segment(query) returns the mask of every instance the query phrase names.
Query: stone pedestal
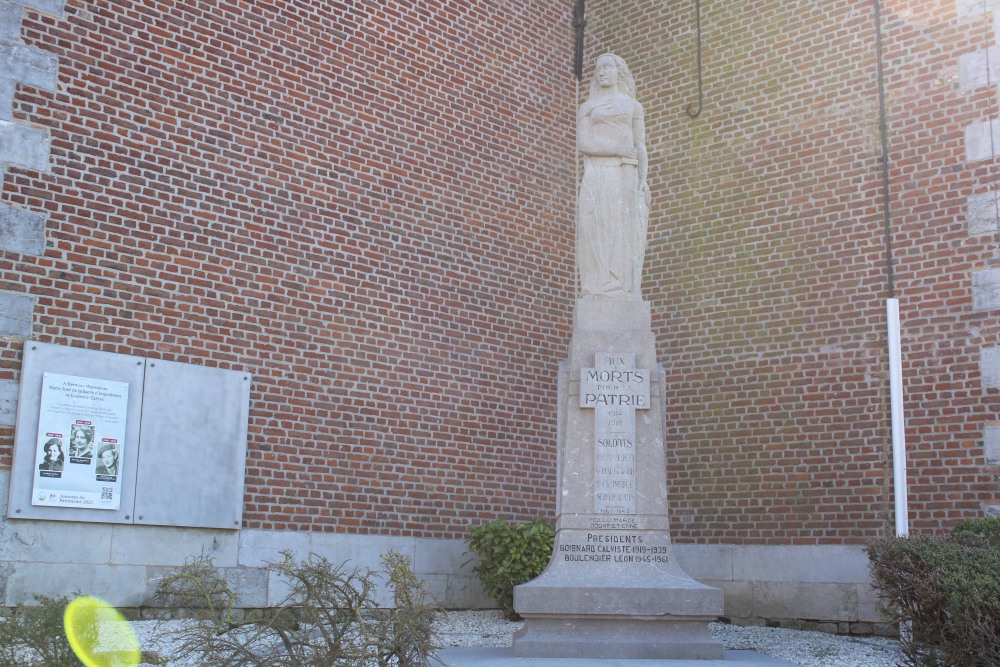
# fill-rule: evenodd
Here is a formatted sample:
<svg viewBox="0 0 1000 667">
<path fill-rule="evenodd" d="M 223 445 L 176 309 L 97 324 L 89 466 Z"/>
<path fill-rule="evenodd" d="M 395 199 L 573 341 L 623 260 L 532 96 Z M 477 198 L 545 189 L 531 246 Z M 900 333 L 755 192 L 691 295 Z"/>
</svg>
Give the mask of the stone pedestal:
<svg viewBox="0 0 1000 667">
<path fill-rule="evenodd" d="M 670 539 L 665 466 L 664 416 L 665 410 L 664 373 L 656 363 L 648 304 L 640 300 L 584 299 L 577 303 L 569 360 L 560 369 L 558 512 L 554 555 L 545 571 L 535 580 L 514 588 L 514 607 L 527 621 L 513 639 L 516 657 L 577 657 L 667 659 L 723 659 L 723 645 L 709 636 L 708 624 L 723 613 L 723 592 L 691 579 L 676 563 Z"/>
</svg>

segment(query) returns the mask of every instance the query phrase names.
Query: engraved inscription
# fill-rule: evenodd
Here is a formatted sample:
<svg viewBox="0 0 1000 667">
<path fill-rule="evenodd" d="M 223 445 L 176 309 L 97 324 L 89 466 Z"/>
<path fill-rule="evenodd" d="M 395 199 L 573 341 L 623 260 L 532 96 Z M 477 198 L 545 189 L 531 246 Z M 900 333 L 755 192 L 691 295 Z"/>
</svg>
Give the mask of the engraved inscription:
<svg viewBox="0 0 1000 667">
<path fill-rule="evenodd" d="M 558 556 L 563 562 L 582 563 L 594 562 L 603 563 L 646 564 L 669 564 L 669 546 L 653 536 L 636 533 L 585 533 L 582 540 L 558 544 Z"/>
<path fill-rule="evenodd" d="M 581 370 L 580 407 L 595 409 L 595 467 L 594 510 L 596 514 L 627 515 L 636 514 L 636 471 L 635 410 L 650 408 L 649 370 L 635 370 L 635 353 L 597 353 L 595 357 L 595 367 Z"/>
</svg>

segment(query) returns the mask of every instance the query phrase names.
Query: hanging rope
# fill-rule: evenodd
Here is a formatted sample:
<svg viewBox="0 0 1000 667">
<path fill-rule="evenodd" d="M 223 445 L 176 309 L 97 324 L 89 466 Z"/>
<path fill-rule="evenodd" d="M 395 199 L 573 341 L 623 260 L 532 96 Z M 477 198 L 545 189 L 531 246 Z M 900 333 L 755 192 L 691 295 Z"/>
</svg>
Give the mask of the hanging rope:
<svg viewBox="0 0 1000 667">
<path fill-rule="evenodd" d="M 697 67 L 698 89 L 698 100 L 696 108 L 694 104 L 689 104 L 686 109 L 687 115 L 691 118 L 695 118 L 699 116 L 703 109 L 703 90 L 702 67 L 702 38 L 701 21 L 700 0 L 695 0 L 697 41 Z"/>
<path fill-rule="evenodd" d="M 993 186 L 990 195 L 992 199 L 997 233 L 998 244 L 997 248 L 998 254 L 993 258 L 992 263 L 1000 263 L 1000 201 L 998 201 L 998 193 L 996 189 L 997 177 L 996 169 L 997 149 L 994 134 L 994 110 L 996 106 L 996 93 L 993 82 L 991 81 L 992 67 L 990 56 L 990 39 L 993 29 L 988 2 L 984 0 L 983 4 L 985 55 L 985 61 L 987 88 L 990 92 L 989 115 L 989 131 L 991 148 L 990 152 L 991 160 L 990 169 L 992 173 L 990 181 Z"/>
<path fill-rule="evenodd" d="M 879 122 L 881 141 L 881 163 L 883 194 L 883 219 L 886 260 L 887 286 L 888 298 L 895 298 L 895 282 L 892 237 L 892 224 L 890 205 L 890 186 L 888 136 L 888 125 L 885 100 L 885 79 L 883 61 L 883 42 L 882 19 L 880 0 L 874 0 L 874 15 L 876 34 L 876 51 L 879 112 Z"/>
<path fill-rule="evenodd" d="M 575 30 L 575 46 L 574 69 L 578 81 L 582 81 L 583 77 L 583 68 L 584 42 L 586 22 L 585 17 L 585 0 L 577 0 L 574 10 L 572 24 Z"/>
</svg>

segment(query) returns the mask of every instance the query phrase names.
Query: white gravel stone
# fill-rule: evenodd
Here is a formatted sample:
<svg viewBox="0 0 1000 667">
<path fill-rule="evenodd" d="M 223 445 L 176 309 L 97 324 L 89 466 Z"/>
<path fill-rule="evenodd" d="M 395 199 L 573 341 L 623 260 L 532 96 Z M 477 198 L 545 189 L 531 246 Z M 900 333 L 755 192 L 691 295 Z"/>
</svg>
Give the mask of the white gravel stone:
<svg viewBox="0 0 1000 667">
<path fill-rule="evenodd" d="M 876 637 L 848 637 L 816 632 L 776 628 L 741 626 L 714 623 L 709 625 L 711 633 L 723 643 L 726 649 L 750 650 L 798 664 L 804 667 L 895 667 L 901 658 L 896 640 Z M 510 646 L 513 634 L 523 623 L 509 621 L 498 611 L 463 611 L 442 613 L 434 624 L 440 646 L 491 647 Z M 163 631 L 189 621 L 146 621 L 132 622 L 144 650 L 157 652 L 168 657 L 172 654 L 170 644 L 163 640 Z M 168 667 L 208 667 L 196 661 L 170 660 Z"/>
</svg>

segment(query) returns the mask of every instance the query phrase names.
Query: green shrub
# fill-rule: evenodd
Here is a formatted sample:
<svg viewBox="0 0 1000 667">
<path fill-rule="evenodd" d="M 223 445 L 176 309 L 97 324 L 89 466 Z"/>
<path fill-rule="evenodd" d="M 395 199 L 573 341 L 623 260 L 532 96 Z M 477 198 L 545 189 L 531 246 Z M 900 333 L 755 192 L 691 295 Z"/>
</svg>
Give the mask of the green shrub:
<svg viewBox="0 0 1000 667">
<path fill-rule="evenodd" d="M 873 586 L 881 599 L 883 612 L 890 620 L 901 624 L 901 645 L 907 664 L 916 667 L 983 667 L 1000 665 L 1000 542 L 996 541 L 996 523 L 975 521 L 960 526 L 948 537 L 917 536 L 906 538 L 884 538 L 873 541 L 867 547 Z"/>
<path fill-rule="evenodd" d="M 68 642 L 64 631 L 63 614 L 69 601 L 67 597 L 55 598 L 35 595 L 35 605 L 18 604 L 14 609 L 0 616 L 0 667 L 24 667 L 37 665 L 47 667 L 76 667 L 80 664 Z"/>
<path fill-rule="evenodd" d="M 346 564 L 336 565 L 314 554 L 299 562 L 287 551 L 282 562 L 268 564 L 268 570 L 286 583 L 289 590 L 282 603 L 249 617 L 233 613 L 236 596 L 209 558 L 200 558 L 190 562 L 165 577 L 157 588 L 157 596 L 169 605 L 194 609 L 196 621 L 168 633 L 179 648 L 173 657 L 181 659 L 195 658 L 214 667 L 426 667 L 434 658 L 436 653 L 432 623 L 436 609 L 422 581 L 412 571 L 408 559 L 394 552 L 382 556 L 383 573 L 346 568 Z M 385 579 L 396 607 L 387 609 L 379 608 L 375 597 L 378 579 Z"/>
<path fill-rule="evenodd" d="M 967 537 L 989 542 L 993 544 L 1000 545 L 1000 517 L 994 516 L 992 517 L 981 517 L 969 519 L 961 522 L 954 527 L 951 534 L 956 537 Z"/>
<path fill-rule="evenodd" d="M 529 523 L 521 524 L 509 524 L 501 519 L 476 527 L 470 527 L 467 542 L 471 552 L 478 556 L 479 562 L 472 570 L 478 575 L 485 592 L 495 598 L 500 608 L 507 617 L 513 619 L 519 618 L 513 608 L 513 590 L 515 586 L 527 582 L 541 574 L 551 558 L 554 546 L 555 526 L 541 517 Z"/>
</svg>

